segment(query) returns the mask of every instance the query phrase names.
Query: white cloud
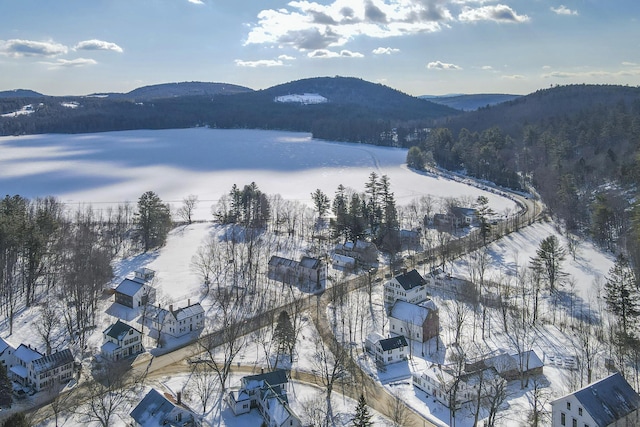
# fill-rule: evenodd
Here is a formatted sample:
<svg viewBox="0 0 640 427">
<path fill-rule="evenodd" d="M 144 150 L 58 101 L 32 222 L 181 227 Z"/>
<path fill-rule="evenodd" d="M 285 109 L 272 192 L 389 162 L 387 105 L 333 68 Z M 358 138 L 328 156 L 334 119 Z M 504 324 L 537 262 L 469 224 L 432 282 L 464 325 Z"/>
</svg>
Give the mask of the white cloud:
<svg viewBox="0 0 640 427">
<path fill-rule="evenodd" d="M 66 46 L 52 41 L 43 42 L 17 39 L 13 39 L 5 41 L 0 40 L 0 52 L 10 56 L 18 57 L 27 56 L 55 56 L 68 53 L 68 49 Z"/>
<path fill-rule="evenodd" d="M 355 58 L 361 58 L 365 56 L 360 53 L 347 50 L 342 50 L 339 52 L 332 51 L 327 49 L 319 49 L 306 54 L 310 58 L 319 58 L 323 59 L 328 58 L 338 58 L 342 57 Z"/>
<path fill-rule="evenodd" d="M 255 68 L 262 67 L 276 67 L 285 65 L 281 60 L 266 60 L 246 61 L 237 59 L 234 61 L 236 66 L 243 67 Z"/>
<path fill-rule="evenodd" d="M 395 48 L 383 47 L 378 47 L 371 52 L 376 55 L 381 55 L 385 54 L 386 55 L 391 55 L 389 54 L 400 52 L 400 49 Z"/>
<path fill-rule="evenodd" d="M 444 63 L 440 61 L 435 61 L 427 64 L 427 68 L 430 69 L 439 70 L 454 71 L 458 71 L 463 69 L 457 65 L 449 63 Z"/>
<path fill-rule="evenodd" d="M 466 22 L 489 21 L 508 23 L 520 23 L 529 21 L 529 17 L 526 15 L 518 15 L 511 7 L 501 4 L 496 5 L 486 6 L 477 8 L 465 7 L 458 17 L 459 21 Z"/>
<path fill-rule="evenodd" d="M 578 79 L 595 78 L 603 78 L 607 79 L 632 76 L 640 76 L 640 68 L 624 68 L 626 69 L 615 71 L 596 70 L 588 71 L 571 72 L 563 71 L 556 71 L 544 74 L 540 77 L 545 78 Z"/>
<path fill-rule="evenodd" d="M 252 26 L 245 42 L 247 44 L 267 44 L 279 47 L 286 46 L 309 52 L 343 46 L 350 41 L 358 37 L 384 38 L 439 31 L 454 19 L 447 6 L 447 0 L 362 0 L 358 1 L 348 0 L 334 0 L 325 5 L 304 0 L 289 2 L 286 8 L 262 10 L 258 15 L 258 22 Z"/>
<path fill-rule="evenodd" d="M 97 64 L 96 60 L 85 58 L 78 58 L 71 60 L 59 59 L 55 62 L 47 62 L 46 64 L 50 65 L 52 69 L 64 67 L 62 68 L 70 68 L 88 66 Z"/>
<path fill-rule="evenodd" d="M 563 5 L 558 6 L 560 7 L 551 7 L 550 9 L 555 13 L 559 15 L 578 15 L 578 13 L 576 10 L 572 10 Z"/>
<path fill-rule="evenodd" d="M 121 53 L 123 52 L 123 49 L 115 43 L 94 39 L 88 40 L 79 42 L 74 48 L 76 50 L 100 50 L 113 51 Z"/>
<path fill-rule="evenodd" d="M 486 66 L 482 66 L 481 69 L 487 71 L 493 71 L 494 69 L 493 67 L 489 65 L 484 65 Z"/>
<path fill-rule="evenodd" d="M 527 78 L 523 75 L 515 74 L 513 75 L 503 75 L 502 77 L 503 79 L 512 80 L 523 80 Z"/>
<path fill-rule="evenodd" d="M 278 56 L 278 59 L 284 61 L 291 61 L 296 59 L 297 58 L 287 55 L 283 55 L 285 54 Z"/>
<path fill-rule="evenodd" d="M 192 4 L 203 5 L 205 4 L 204 1 L 200 0 L 188 0 L 188 2 Z"/>
</svg>

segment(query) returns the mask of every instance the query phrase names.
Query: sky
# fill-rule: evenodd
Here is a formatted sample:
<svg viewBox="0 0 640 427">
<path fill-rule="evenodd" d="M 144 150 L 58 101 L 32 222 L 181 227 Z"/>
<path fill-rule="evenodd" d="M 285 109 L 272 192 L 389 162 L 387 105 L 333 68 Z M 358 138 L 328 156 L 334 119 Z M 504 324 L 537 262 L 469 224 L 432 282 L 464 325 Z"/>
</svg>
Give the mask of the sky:
<svg viewBox="0 0 640 427">
<path fill-rule="evenodd" d="M 414 96 L 460 93 L 499 93 L 526 94 L 555 85 L 583 83 L 637 85 L 640 80 L 640 2 L 634 0 L 325 0 L 318 1 L 244 0 L 66 0 L 62 1 L 2 0 L 0 4 L 0 90 L 29 89 L 53 96 L 80 95 L 103 92 L 128 92 L 138 87 L 169 82 L 197 81 L 231 83 L 257 90 L 305 78 L 336 75 L 360 78 L 392 87 Z"/>
</svg>

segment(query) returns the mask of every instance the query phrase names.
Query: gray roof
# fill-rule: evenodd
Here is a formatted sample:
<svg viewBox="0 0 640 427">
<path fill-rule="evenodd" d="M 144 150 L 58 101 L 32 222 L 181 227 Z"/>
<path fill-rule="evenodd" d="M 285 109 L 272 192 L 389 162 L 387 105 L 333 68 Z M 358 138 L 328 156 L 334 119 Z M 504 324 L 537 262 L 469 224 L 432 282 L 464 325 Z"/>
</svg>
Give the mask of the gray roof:
<svg viewBox="0 0 640 427">
<path fill-rule="evenodd" d="M 144 283 L 139 282 L 129 279 L 125 279 L 116 287 L 115 292 L 123 294 L 129 296 L 134 296 L 144 285 Z"/>
<path fill-rule="evenodd" d="M 203 314 L 204 310 L 200 303 L 196 303 L 176 310 L 172 313 L 177 321 L 183 320 L 194 316 L 199 314 Z"/>
<path fill-rule="evenodd" d="M 242 378 L 244 384 L 249 384 L 253 382 L 261 382 L 263 381 L 267 384 L 272 387 L 282 384 L 288 383 L 287 370 L 279 369 L 274 371 L 248 376 Z"/>
<path fill-rule="evenodd" d="M 74 362 L 74 358 L 69 348 L 62 350 L 57 352 L 50 355 L 44 356 L 39 359 L 33 360 L 33 368 L 35 372 L 44 372 Z"/>
<path fill-rule="evenodd" d="M 147 394 L 131 412 L 130 415 L 139 425 L 147 427 L 167 425 L 167 418 L 178 405 L 172 402 L 155 389 L 151 389 Z M 189 420 L 183 419 L 181 424 L 185 424 Z M 168 423 L 168 425 L 181 425 L 177 423 Z"/>
<path fill-rule="evenodd" d="M 640 407 L 640 397 L 624 378 L 620 373 L 615 373 L 607 377 L 573 393 L 576 398 L 582 404 L 584 408 L 599 426 L 606 426 L 636 410 Z"/>
<path fill-rule="evenodd" d="M 379 341 L 383 351 L 387 351 L 399 348 L 408 346 L 407 342 L 404 336 L 400 335 L 401 336 L 390 337 L 392 338 L 383 339 Z"/>
<path fill-rule="evenodd" d="M 422 325 L 426 320 L 429 314 L 433 309 L 423 305 L 419 305 L 400 300 L 396 300 L 390 311 L 389 317 L 415 325 Z"/>
<path fill-rule="evenodd" d="M 405 290 L 409 290 L 417 287 L 425 285 L 426 283 L 425 279 L 417 272 L 418 271 L 414 269 L 410 271 L 397 276 L 395 278 L 398 282 Z"/>
<path fill-rule="evenodd" d="M 319 268 L 320 263 L 319 259 L 303 256 L 300 260 L 299 265 L 305 268 L 311 269 L 315 269 Z"/>
<path fill-rule="evenodd" d="M 122 339 L 121 337 L 126 334 L 132 329 L 137 331 L 137 329 L 132 326 L 125 323 L 117 319 L 117 322 L 106 329 L 103 333 L 109 336 L 118 340 Z"/>
<path fill-rule="evenodd" d="M 27 365 L 31 362 L 42 357 L 42 354 L 36 350 L 29 347 L 23 344 L 20 344 L 14 353 L 14 357 L 25 362 Z"/>
<path fill-rule="evenodd" d="M 270 259 L 269 263 L 267 263 L 271 266 L 278 266 L 283 265 L 289 267 L 294 267 L 298 265 L 298 262 L 293 260 L 273 255 Z"/>
</svg>

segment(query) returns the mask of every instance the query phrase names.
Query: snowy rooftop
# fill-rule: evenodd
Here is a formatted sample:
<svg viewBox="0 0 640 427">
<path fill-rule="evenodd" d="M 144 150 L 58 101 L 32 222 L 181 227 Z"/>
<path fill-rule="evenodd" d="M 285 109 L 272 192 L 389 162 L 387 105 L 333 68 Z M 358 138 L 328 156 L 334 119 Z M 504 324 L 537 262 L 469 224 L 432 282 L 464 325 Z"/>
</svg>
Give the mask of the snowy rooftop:
<svg viewBox="0 0 640 427">
<path fill-rule="evenodd" d="M 200 303 L 196 303 L 186 307 L 180 308 L 174 311 L 173 314 L 178 322 L 179 321 L 204 313 L 204 310 Z"/>
<path fill-rule="evenodd" d="M 118 286 L 115 290 L 118 293 L 129 296 L 134 296 L 144 286 L 142 283 L 129 279 L 124 279 Z"/>
<path fill-rule="evenodd" d="M 33 368 L 35 372 L 41 372 L 46 371 L 74 362 L 74 358 L 69 348 L 59 351 L 50 355 L 47 355 L 33 361 Z"/>
<path fill-rule="evenodd" d="M 406 322 L 414 324 L 422 323 L 427 317 L 431 309 L 422 305 L 418 305 L 399 300 L 396 300 L 390 312 L 390 317 Z"/>
<path fill-rule="evenodd" d="M 41 358 L 42 354 L 37 351 L 37 350 L 29 348 L 29 347 L 21 343 L 14 353 L 14 356 L 18 359 L 28 364 L 37 359 Z"/>
</svg>

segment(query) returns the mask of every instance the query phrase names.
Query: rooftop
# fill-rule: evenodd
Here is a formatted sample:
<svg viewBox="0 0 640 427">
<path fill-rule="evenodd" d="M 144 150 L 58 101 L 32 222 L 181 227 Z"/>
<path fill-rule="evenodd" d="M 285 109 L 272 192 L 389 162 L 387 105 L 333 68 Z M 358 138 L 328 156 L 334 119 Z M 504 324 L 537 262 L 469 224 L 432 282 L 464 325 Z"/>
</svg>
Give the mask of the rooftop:
<svg viewBox="0 0 640 427">
<path fill-rule="evenodd" d="M 426 280 L 417 272 L 418 271 L 414 269 L 407 272 L 399 275 L 394 278 L 405 290 L 410 290 L 416 287 L 426 285 Z"/>
</svg>

